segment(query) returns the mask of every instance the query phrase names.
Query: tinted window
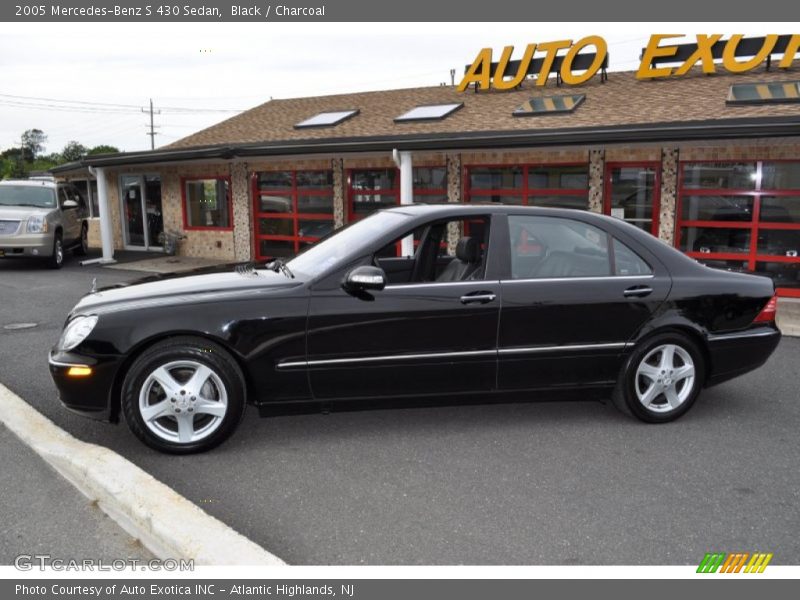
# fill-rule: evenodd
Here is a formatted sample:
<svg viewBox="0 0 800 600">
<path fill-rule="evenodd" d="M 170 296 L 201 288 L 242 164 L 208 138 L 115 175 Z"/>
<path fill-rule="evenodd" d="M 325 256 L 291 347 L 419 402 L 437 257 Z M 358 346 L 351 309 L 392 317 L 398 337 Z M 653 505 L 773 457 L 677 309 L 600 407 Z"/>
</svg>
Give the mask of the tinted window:
<svg viewBox="0 0 800 600">
<path fill-rule="evenodd" d="M 513 279 L 540 278 L 556 278 L 610 276 L 612 272 L 608 251 L 608 235 L 603 231 L 591 225 L 570 219 L 545 217 L 510 215 L 509 220 L 511 251 L 511 274 Z"/>
<path fill-rule="evenodd" d="M 613 240 L 613 246 L 615 269 L 615 275 L 621 276 L 652 275 L 652 270 L 648 264 L 637 254 L 627 246 L 615 238 Z"/>
</svg>

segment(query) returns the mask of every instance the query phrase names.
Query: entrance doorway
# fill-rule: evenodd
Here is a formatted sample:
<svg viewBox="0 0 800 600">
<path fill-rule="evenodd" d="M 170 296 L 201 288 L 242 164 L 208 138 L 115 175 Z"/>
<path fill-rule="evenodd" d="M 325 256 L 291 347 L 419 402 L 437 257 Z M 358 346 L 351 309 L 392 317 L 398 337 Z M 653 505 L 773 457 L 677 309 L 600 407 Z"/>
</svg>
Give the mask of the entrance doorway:
<svg viewBox="0 0 800 600">
<path fill-rule="evenodd" d="M 604 213 L 624 220 L 658 237 L 658 220 L 660 204 L 660 164 L 656 162 L 629 163 L 607 163 L 606 168 L 606 182 L 604 198 Z"/>
<path fill-rule="evenodd" d="M 160 175 L 143 174 L 141 175 L 120 175 L 121 214 L 124 248 L 134 250 L 158 250 L 162 248 L 161 234 L 163 230 L 161 187 Z"/>
</svg>

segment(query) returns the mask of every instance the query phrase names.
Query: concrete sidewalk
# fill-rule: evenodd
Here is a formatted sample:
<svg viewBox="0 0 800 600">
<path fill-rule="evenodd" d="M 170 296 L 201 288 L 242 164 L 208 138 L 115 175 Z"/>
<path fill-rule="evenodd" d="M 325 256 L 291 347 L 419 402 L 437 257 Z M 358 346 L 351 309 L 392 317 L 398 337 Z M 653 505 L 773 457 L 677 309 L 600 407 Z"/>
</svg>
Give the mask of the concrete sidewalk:
<svg viewBox="0 0 800 600">
<path fill-rule="evenodd" d="M 780 298 L 778 303 L 777 318 L 777 323 L 783 334 L 790 336 L 800 337 L 800 298 Z"/>
<path fill-rule="evenodd" d="M 0 454 L 3 458 L 3 467 L 0 471 L 0 504 L 3 513 L 0 522 L 0 564 L 12 565 L 16 556 L 42 554 L 64 560 L 101 559 L 106 563 L 119 559 L 148 560 L 154 558 L 152 554 L 124 531 L 104 513 L 57 473 L 4 426 L 0 424 Z"/>
</svg>

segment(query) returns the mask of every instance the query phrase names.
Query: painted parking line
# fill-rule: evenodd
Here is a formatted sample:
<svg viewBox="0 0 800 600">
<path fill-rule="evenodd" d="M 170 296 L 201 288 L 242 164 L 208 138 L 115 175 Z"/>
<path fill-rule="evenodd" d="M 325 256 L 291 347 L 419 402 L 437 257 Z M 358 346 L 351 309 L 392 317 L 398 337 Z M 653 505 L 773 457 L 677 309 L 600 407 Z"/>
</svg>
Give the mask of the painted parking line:
<svg viewBox="0 0 800 600">
<path fill-rule="evenodd" d="M 159 558 L 193 559 L 196 565 L 284 565 L 283 561 L 207 513 L 169 487 L 118 454 L 104 447 L 80 441 L 56 425 L 0 383 L 0 421 L 58 472 L 113 519 L 127 532 Z"/>
</svg>

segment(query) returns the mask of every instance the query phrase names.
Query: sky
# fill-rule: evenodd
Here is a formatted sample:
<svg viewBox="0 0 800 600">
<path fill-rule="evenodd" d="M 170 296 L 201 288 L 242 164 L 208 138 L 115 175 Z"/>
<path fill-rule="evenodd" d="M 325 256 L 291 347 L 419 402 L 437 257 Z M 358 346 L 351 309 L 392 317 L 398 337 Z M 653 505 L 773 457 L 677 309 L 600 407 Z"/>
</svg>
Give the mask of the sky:
<svg viewBox="0 0 800 600">
<path fill-rule="evenodd" d="M 156 147 L 162 146 L 273 98 L 283 98 L 434 85 L 450 81 L 450 69 L 456 69 L 457 80 L 482 47 L 492 47 L 497 57 L 505 45 L 515 45 L 514 59 L 519 57 L 527 43 L 579 38 L 596 33 L 608 42 L 610 70 L 635 70 L 641 50 L 652 33 L 675 33 L 689 36 L 677 43 L 693 42 L 695 33 L 744 34 L 748 36 L 797 32 L 797 23 L 279 23 L 71 23 L 0 23 L 0 150 L 19 145 L 21 132 L 38 127 L 48 136 L 45 153 L 60 151 L 68 141 L 75 140 L 88 147 L 107 143 L 126 151 L 150 149 L 149 115 L 142 112 L 152 98 L 155 107 Z"/>
</svg>

